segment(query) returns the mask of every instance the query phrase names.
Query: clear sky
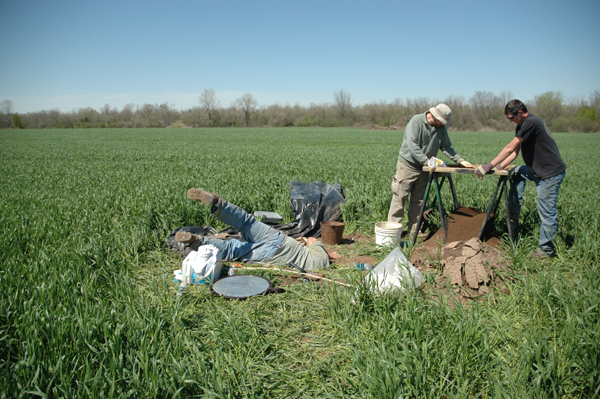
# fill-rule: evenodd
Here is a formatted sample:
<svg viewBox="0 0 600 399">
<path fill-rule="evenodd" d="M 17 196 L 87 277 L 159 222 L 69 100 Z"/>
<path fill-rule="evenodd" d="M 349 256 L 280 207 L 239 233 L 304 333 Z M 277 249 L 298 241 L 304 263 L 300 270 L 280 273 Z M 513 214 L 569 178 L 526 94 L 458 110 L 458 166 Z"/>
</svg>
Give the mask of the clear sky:
<svg viewBox="0 0 600 399">
<path fill-rule="evenodd" d="M 351 94 L 353 105 L 420 97 L 442 100 L 451 95 L 469 98 L 477 91 L 508 92 L 525 102 L 546 91 L 561 91 L 568 98 L 588 98 L 600 85 L 600 0 L 493 1 L 441 0 L 418 1 L 288 0 L 275 1 L 81 0 L 0 0 L 0 101 L 11 99 L 15 112 L 23 113 L 57 108 L 64 112 L 87 107 L 98 109 L 106 104 L 120 109 L 129 102 L 135 105 L 169 103 L 179 110 L 199 105 L 198 96 L 206 89 L 213 89 L 225 108 L 244 93 L 251 93 L 260 105 L 332 103 L 334 93 L 342 88 Z"/>
</svg>

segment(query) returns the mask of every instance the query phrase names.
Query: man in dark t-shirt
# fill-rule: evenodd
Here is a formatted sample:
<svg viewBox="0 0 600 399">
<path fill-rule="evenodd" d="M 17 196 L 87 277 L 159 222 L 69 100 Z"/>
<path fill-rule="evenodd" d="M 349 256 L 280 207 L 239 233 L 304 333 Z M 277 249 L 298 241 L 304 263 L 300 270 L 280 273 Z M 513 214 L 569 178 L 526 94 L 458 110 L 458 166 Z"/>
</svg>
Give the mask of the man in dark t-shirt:
<svg viewBox="0 0 600 399">
<path fill-rule="evenodd" d="M 509 120 L 517 124 L 515 137 L 490 163 L 480 166 L 476 171 L 476 175 L 481 179 L 488 172 L 494 168 L 503 168 L 509 165 L 517 156 L 521 149 L 525 165 L 517 167 L 511 179 L 511 187 L 509 193 L 509 208 L 511 225 L 517 226 L 525 187 L 527 181 L 532 181 L 536 184 L 537 192 L 537 203 L 538 211 L 541 221 L 538 249 L 533 256 L 538 257 L 555 257 L 555 247 L 553 242 L 558 230 L 558 214 L 556 206 L 560 186 L 565 176 L 566 166 L 560 155 L 556 142 L 541 118 L 527 111 L 527 107 L 520 101 L 515 99 L 508 102 L 505 107 L 505 114 Z"/>
</svg>

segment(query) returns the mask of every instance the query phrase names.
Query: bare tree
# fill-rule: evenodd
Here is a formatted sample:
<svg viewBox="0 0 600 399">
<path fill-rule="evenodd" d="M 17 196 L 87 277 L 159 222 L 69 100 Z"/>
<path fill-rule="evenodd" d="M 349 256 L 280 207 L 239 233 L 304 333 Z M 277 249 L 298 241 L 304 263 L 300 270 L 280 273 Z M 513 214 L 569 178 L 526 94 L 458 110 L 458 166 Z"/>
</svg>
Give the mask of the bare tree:
<svg viewBox="0 0 600 399">
<path fill-rule="evenodd" d="M 600 90 L 595 90 L 594 92 L 590 94 L 590 98 L 589 103 L 590 101 L 590 106 L 596 108 L 598 114 L 600 114 Z"/>
<path fill-rule="evenodd" d="M 510 91 L 501 91 L 499 96 L 503 106 L 507 104 L 510 100 L 514 99 L 513 93 Z"/>
<path fill-rule="evenodd" d="M 11 100 L 7 99 L 0 103 L 0 127 L 7 127 L 12 128 L 12 119 L 13 107 L 13 103 Z"/>
<path fill-rule="evenodd" d="M 352 106 L 352 101 L 350 93 L 346 92 L 343 88 L 334 93 L 334 103 L 338 110 L 342 118 L 346 117 Z"/>
<path fill-rule="evenodd" d="M 178 115 L 178 111 L 174 108 L 175 106 L 176 105 L 171 105 L 167 102 L 160 104 L 159 108 L 165 128 L 170 126 L 174 121 Z"/>
<path fill-rule="evenodd" d="M 134 112 L 135 108 L 136 108 L 135 104 L 131 103 L 129 103 L 125 105 L 120 113 L 120 118 L 125 122 L 130 122 L 133 120 Z"/>
<path fill-rule="evenodd" d="M 485 91 L 481 92 L 477 91 L 470 100 L 471 108 L 476 117 L 486 130 L 493 124 L 497 125 L 501 116 L 503 115 L 503 108 L 504 104 L 501 103 L 502 99 L 493 93 Z"/>
<path fill-rule="evenodd" d="M 181 122 L 186 126 L 199 127 L 211 126 L 208 120 L 208 116 L 207 115 L 202 108 L 198 106 L 195 106 L 188 110 L 182 110 L 179 117 Z M 217 125 L 217 120 L 213 126 Z"/>
<path fill-rule="evenodd" d="M 62 114 L 60 110 L 61 109 L 56 108 L 55 109 L 51 109 L 48 113 L 50 121 L 52 127 L 59 127 L 60 125 L 60 119 Z"/>
<path fill-rule="evenodd" d="M 13 110 L 13 103 L 11 100 L 7 99 L 0 103 L 0 111 L 5 114 L 11 114 Z"/>
<path fill-rule="evenodd" d="M 145 103 L 139 110 L 139 111 L 143 118 L 148 118 L 154 113 L 156 108 L 155 107 L 153 104 Z"/>
<path fill-rule="evenodd" d="M 566 109 L 577 110 L 578 110 L 583 107 L 588 107 L 588 102 L 584 96 L 580 95 L 578 96 L 574 96 L 567 99 L 563 105 Z"/>
<path fill-rule="evenodd" d="M 418 97 L 415 99 L 407 99 L 407 107 L 409 110 L 411 116 L 416 114 L 423 113 L 429 109 L 432 105 L 432 101 L 429 97 Z M 434 106 L 438 104 L 433 104 Z"/>
<path fill-rule="evenodd" d="M 322 126 L 325 122 L 327 116 L 327 112 L 328 106 L 324 104 L 316 104 L 311 102 L 308 108 L 305 113 L 307 116 L 307 120 L 310 121 L 310 125 Z"/>
<path fill-rule="evenodd" d="M 452 110 L 451 129 L 460 131 L 467 129 L 469 124 L 468 122 L 470 116 L 467 110 L 467 106 L 465 98 L 461 96 L 457 96 L 449 95 L 443 102 L 449 106 Z"/>
<path fill-rule="evenodd" d="M 257 100 L 253 98 L 252 94 L 246 93 L 240 98 L 234 101 L 234 107 L 240 107 L 244 113 L 246 126 L 248 127 L 250 118 L 253 112 L 255 112 L 258 106 Z"/>
<path fill-rule="evenodd" d="M 535 96 L 534 100 L 538 116 L 540 116 L 548 126 L 552 125 L 552 122 L 562 114 L 564 103 L 564 96 L 562 92 L 558 91 L 549 91 L 545 93 L 538 96 Z"/>
<path fill-rule="evenodd" d="M 149 127 L 156 127 L 160 126 L 160 119 L 159 121 L 160 116 L 158 111 L 159 109 L 158 105 L 148 104 L 150 103 L 145 103 L 138 111 L 141 117 L 141 121 L 144 126 Z"/>
<path fill-rule="evenodd" d="M 106 104 L 100 108 L 101 119 L 100 126 L 103 127 L 117 127 L 117 123 L 118 111 L 116 108 L 111 108 L 110 104 Z"/>
<path fill-rule="evenodd" d="M 377 124 L 381 124 L 381 120 L 382 110 L 386 104 L 382 101 L 378 104 L 375 100 L 370 103 L 366 104 L 361 108 L 363 108 L 365 117 L 369 123 L 376 125 Z"/>
<path fill-rule="evenodd" d="M 213 116 L 216 109 L 220 107 L 220 101 L 216 97 L 216 92 L 212 89 L 205 89 L 203 93 L 199 97 L 199 102 L 203 109 L 207 112 L 209 120 L 209 124 L 213 124 Z"/>
<path fill-rule="evenodd" d="M 85 108 L 79 108 L 77 111 L 77 116 L 80 126 L 89 128 L 92 127 L 96 127 L 99 125 L 100 113 L 91 107 Z"/>
</svg>

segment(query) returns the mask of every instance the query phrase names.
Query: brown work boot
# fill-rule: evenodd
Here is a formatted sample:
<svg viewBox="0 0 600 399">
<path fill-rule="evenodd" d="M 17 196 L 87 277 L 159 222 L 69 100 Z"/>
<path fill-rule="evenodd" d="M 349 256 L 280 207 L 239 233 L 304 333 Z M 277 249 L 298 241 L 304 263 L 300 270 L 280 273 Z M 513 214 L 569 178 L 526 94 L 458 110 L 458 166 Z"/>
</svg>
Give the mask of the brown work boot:
<svg viewBox="0 0 600 399">
<path fill-rule="evenodd" d="M 201 189 L 192 188 L 187 191 L 187 197 L 192 200 L 198 200 L 211 205 L 218 203 L 218 196 L 214 193 L 208 192 Z"/>
<path fill-rule="evenodd" d="M 186 243 L 191 243 L 197 240 L 198 236 L 195 234 L 188 232 L 182 231 L 180 231 L 175 234 L 175 239 L 177 242 Z"/>
</svg>

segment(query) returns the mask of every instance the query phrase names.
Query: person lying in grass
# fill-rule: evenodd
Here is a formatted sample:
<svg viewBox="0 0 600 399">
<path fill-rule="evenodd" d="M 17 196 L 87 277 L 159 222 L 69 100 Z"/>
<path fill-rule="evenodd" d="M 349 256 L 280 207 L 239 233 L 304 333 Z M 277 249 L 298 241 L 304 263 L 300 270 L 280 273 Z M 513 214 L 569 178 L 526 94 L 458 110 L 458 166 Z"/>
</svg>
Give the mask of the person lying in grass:
<svg viewBox="0 0 600 399">
<path fill-rule="evenodd" d="M 238 232 L 246 242 L 235 239 L 229 240 L 200 236 L 187 232 L 177 232 L 175 239 L 180 242 L 189 242 L 200 240 L 200 245 L 212 244 L 218 249 L 222 260 L 227 261 L 238 261 L 251 263 L 282 264 L 304 271 L 310 271 L 330 265 L 330 259 L 340 259 L 340 255 L 334 252 L 327 252 L 320 241 L 313 237 L 309 237 L 306 241 L 306 246 L 277 230 L 259 221 L 239 207 L 221 198 L 217 194 L 196 188 L 191 188 L 186 192 L 189 199 L 203 202 L 210 205 L 212 215 Z"/>
</svg>

